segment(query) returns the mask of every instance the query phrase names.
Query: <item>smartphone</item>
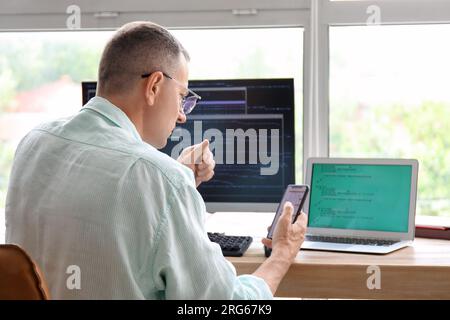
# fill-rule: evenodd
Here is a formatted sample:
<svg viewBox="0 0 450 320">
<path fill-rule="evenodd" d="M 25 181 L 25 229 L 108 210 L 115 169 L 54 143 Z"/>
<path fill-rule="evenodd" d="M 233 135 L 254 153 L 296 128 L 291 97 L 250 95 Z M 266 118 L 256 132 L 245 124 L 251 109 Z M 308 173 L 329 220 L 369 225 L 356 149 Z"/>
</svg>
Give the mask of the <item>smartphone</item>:
<svg viewBox="0 0 450 320">
<path fill-rule="evenodd" d="M 306 185 L 296 185 L 292 184 L 288 185 L 286 189 L 282 199 L 277 209 L 274 219 L 270 228 L 267 235 L 267 238 L 272 239 L 273 233 L 279 218 L 282 214 L 285 203 L 287 201 L 291 202 L 294 208 L 294 213 L 292 223 L 296 223 L 295 222 L 300 214 L 306 198 L 310 188 Z M 266 257 L 270 256 L 271 249 L 265 246 L 265 251 Z"/>
</svg>

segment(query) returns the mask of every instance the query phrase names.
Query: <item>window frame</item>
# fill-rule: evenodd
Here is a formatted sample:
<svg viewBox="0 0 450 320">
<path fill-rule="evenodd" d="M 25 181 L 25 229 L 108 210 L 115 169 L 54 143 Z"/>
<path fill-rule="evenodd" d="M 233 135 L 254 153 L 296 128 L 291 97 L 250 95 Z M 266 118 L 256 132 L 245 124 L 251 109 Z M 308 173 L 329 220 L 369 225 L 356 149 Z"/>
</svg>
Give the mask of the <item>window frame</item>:
<svg viewBox="0 0 450 320">
<path fill-rule="evenodd" d="M 19 0 L 12 2 L 0 2 L 0 30 L 34 30 L 38 29 L 67 30 L 66 21 L 70 14 L 66 13 L 67 8 L 72 5 L 77 5 L 81 11 L 81 29 L 115 29 L 130 21 L 141 20 L 150 20 L 169 28 L 222 28 L 256 26 L 297 26 L 309 20 L 309 6 L 310 0 L 279 0 L 275 2 L 268 0 L 242 0 L 218 1 L 188 0 L 184 1 L 174 0 L 155 0 L 150 3 L 140 0 L 129 0 L 125 2 L 118 0 L 100 0 L 93 2 L 89 0 L 63 0 L 55 2 L 54 0 L 39 0 L 39 7 L 33 0 Z"/>
</svg>

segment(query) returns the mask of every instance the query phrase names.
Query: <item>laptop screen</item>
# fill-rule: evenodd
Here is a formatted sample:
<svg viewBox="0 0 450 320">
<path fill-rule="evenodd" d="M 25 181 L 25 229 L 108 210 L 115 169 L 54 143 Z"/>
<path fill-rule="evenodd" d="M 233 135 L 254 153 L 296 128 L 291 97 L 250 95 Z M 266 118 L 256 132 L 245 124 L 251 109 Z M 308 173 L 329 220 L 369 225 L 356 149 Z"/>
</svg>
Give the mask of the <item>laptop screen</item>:
<svg viewBox="0 0 450 320">
<path fill-rule="evenodd" d="M 343 164 L 321 164 L 315 163 L 312 168 L 308 227 L 317 228 L 331 228 L 391 232 L 408 232 L 408 223 L 410 202 L 412 165 Z"/>
</svg>

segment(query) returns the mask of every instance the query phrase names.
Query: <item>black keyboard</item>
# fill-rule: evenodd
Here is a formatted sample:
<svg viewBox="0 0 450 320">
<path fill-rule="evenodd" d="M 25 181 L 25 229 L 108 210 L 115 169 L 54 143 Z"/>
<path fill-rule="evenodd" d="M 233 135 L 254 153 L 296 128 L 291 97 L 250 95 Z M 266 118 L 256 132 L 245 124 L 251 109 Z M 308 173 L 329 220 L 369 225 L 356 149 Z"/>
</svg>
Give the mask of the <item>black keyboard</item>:
<svg viewBox="0 0 450 320">
<path fill-rule="evenodd" d="M 249 247 L 252 242 L 252 237 L 248 236 L 236 236 L 226 235 L 223 233 L 212 233 L 208 232 L 208 236 L 211 241 L 220 245 L 222 252 L 224 256 L 242 256 Z"/>
<path fill-rule="evenodd" d="M 372 239 L 351 238 L 333 237 L 321 236 L 317 236 L 307 235 L 305 239 L 309 241 L 320 242 L 329 242 L 336 243 L 353 244 L 362 245 L 385 246 L 389 246 L 399 241 Z"/>
</svg>

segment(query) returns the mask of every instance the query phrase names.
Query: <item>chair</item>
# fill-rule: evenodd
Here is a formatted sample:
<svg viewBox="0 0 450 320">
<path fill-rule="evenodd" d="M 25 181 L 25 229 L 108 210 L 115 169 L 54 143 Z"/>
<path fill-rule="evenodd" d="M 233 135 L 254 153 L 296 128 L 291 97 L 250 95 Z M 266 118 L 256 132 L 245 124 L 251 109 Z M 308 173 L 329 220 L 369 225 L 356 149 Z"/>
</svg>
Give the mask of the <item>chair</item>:
<svg viewBox="0 0 450 320">
<path fill-rule="evenodd" d="M 48 288 L 42 273 L 37 265 L 23 249 L 17 245 L 11 244 L 0 245 L 0 300 L 45 300 L 50 299 L 50 296 Z"/>
</svg>

